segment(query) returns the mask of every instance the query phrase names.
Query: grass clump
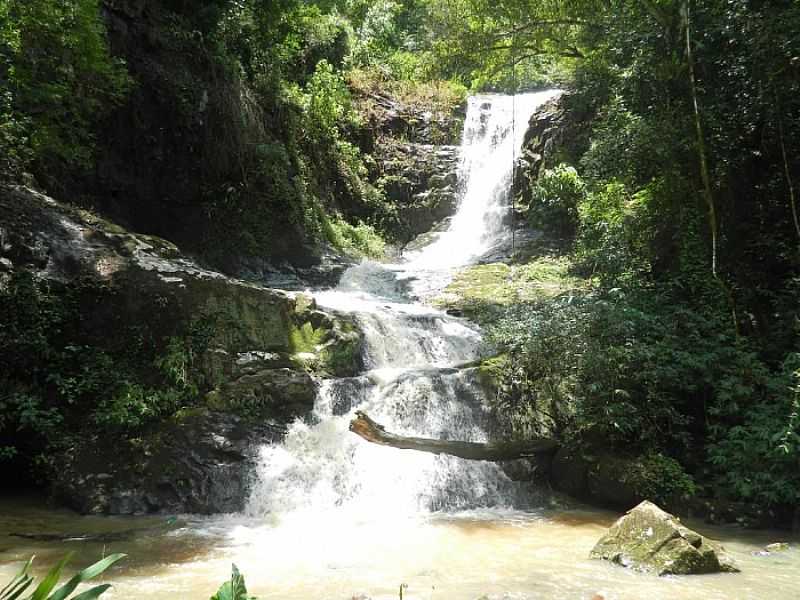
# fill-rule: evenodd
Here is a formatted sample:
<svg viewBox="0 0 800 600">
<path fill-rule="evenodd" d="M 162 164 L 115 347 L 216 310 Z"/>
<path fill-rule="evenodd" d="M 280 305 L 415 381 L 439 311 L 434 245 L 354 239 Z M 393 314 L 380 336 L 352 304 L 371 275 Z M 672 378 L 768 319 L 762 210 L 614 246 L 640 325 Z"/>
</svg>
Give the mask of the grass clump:
<svg viewBox="0 0 800 600">
<path fill-rule="evenodd" d="M 323 229 L 326 239 L 337 249 L 352 256 L 374 258 L 378 259 L 383 257 L 385 253 L 386 243 L 374 227 L 360 221 L 355 226 L 338 217 L 334 217 L 324 220 Z"/>
</svg>

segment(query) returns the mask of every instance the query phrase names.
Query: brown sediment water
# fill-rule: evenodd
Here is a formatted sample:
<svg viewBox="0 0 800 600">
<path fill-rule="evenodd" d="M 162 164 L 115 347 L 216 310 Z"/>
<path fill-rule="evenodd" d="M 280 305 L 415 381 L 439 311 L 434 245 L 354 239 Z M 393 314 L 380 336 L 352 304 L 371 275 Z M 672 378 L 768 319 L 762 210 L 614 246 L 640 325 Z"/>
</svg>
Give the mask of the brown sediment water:
<svg viewBox="0 0 800 600">
<path fill-rule="evenodd" d="M 229 574 L 232 562 L 244 573 L 250 592 L 260 599 L 347 600 L 363 594 L 375 600 L 397 598 L 400 584 L 408 584 L 403 597 L 410 599 L 476 600 L 482 596 L 492 599 L 586 599 L 598 594 L 607 600 L 734 600 L 789 600 L 800 598 L 800 541 L 782 533 L 688 523 L 703 533 L 722 542 L 741 567 L 742 573 L 659 578 L 588 558 L 589 551 L 617 514 L 591 509 L 552 511 L 504 511 L 498 509 L 397 518 L 359 520 L 357 515 L 293 513 L 275 522 L 237 516 L 206 518 L 188 516 L 170 526 L 163 517 L 83 517 L 67 511 L 49 509 L 31 497 L 0 500 L 0 581 L 8 580 L 32 553 L 37 555 L 36 572 L 40 575 L 68 550 L 76 551 L 73 568 L 83 567 L 105 554 L 122 551 L 130 555 L 101 579 L 114 585 L 104 598 L 164 600 L 209 598 Z M 39 541 L 8 536 L 12 533 L 104 536 L 99 539 Z M 789 550 L 764 556 L 758 554 L 767 543 L 789 539 Z"/>
</svg>

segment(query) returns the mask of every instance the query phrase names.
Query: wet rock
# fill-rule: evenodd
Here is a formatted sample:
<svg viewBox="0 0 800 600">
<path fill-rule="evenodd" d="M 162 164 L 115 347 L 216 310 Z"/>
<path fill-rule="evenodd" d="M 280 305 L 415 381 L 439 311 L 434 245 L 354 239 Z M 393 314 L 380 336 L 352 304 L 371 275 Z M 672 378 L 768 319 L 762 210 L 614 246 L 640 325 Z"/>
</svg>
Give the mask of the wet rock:
<svg viewBox="0 0 800 600">
<path fill-rule="evenodd" d="M 552 460 L 552 454 L 546 454 L 538 455 L 531 458 L 524 458 L 502 462 L 501 467 L 503 471 L 512 481 L 524 482 L 537 481 L 535 482 L 547 481 Z"/>
<path fill-rule="evenodd" d="M 587 484 L 589 465 L 579 450 L 563 446 L 555 454 L 551 467 L 551 480 L 554 488 L 577 498 L 586 498 L 588 488 Z"/>
<path fill-rule="evenodd" d="M 457 102 L 449 106 L 439 105 L 434 108 L 424 101 L 407 103 L 379 92 L 362 92 L 356 99 L 364 124 L 359 133 L 359 145 L 368 155 L 369 178 L 397 206 L 399 222 L 394 233 L 399 238 L 402 253 L 404 245 L 453 214 L 457 203 L 459 144 L 464 121 L 466 104 Z"/>
<path fill-rule="evenodd" d="M 789 549 L 789 544 L 785 542 L 775 542 L 765 546 L 765 550 L 770 553 L 774 553 L 786 551 Z"/>
<path fill-rule="evenodd" d="M 289 323 L 294 301 L 288 294 L 234 279 L 204 268 L 182 255 L 173 244 L 159 238 L 129 232 L 90 213 L 69 207 L 27 188 L 7 187 L 0 189 L 0 211 L 7 223 L 8 250 L 0 251 L 0 258 L 7 258 L 16 269 L 30 272 L 40 279 L 58 283 L 63 286 L 85 286 L 92 281 L 91 297 L 87 297 L 82 323 L 87 340 L 100 345 L 116 336 L 124 336 L 127 328 L 133 324 L 144 329 L 142 333 L 160 339 L 183 334 L 191 321 L 204 317 L 214 321 L 214 335 L 211 346 L 233 352 L 252 350 L 289 351 Z"/>
<path fill-rule="evenodd" d="M 316 393 L 316 385 L 311 377 L 306 373 L 285 368 L 257 370 L 248 369 L 237 378 L 222 385 L 207 394 L 206 403 L 212 409 L 242 412 L 249 416 L 275 418 L 284 421 L 289 421 L 298 416 L 302 416 L 312 410 Z"/>
<path fill-rule="evenodd" d="M 643 501 L 613 524 L 592 550 L 590 554 L 592 558 L 605 559 L 623 566 L 664 575 L 673 574 L 679 575 L 724 572 L 739 572 L 721 546 L 682 525 L 679 520 L 649 501 Z"/>
<path fill-rule="evenodd" d="M 642 499 L 641 495 L 636 492 L 626 481 L 626 476 L 636 464 L 632 461 L 623 457 L 616 457 L 605 454 L 598 457 L 588 470 L 586 480 L 588 496 L 601 505 L 626 509 L 634 505 Z"/>
<path fill-rule="evenodd" d="M 457 175 L 459 152 L 457 146 L 442 146 L 409 143 L 388 140 L 376 149 L 380 172 L 375 183 L 384 190 L 388 198 L 396 204 L 408 238 L 430 230 L 435 225 L 455 212 L 458 198 Z"/>
<path fill-rule="evenodd" d="M 243 509 L 249 489 L 249 473 L 255 464 L 258 444 L 279 440 L 283 430 L 274 425 L 253 423 L 237 416 L 210 411 L 197 411 L 153 426 L 137 439 L 101 438 L 69 448 L 60 460 L 59 469 L 50 489 L 57 500 L 84 514 L 198 513 L 203 514 L 235 512 Z"/>
<path fill-rule="evenodd" d="M 530 119 L 523 143 L 522 159 L 526 164 L 526 172 L 534 180 L 548 167 L 552 168 L 555 164 L 549 164 L 554 149 L 561 141 L 566 129 L 569 126 L 560 96 L 544 104 L 534 112 Z"/>
</svg>

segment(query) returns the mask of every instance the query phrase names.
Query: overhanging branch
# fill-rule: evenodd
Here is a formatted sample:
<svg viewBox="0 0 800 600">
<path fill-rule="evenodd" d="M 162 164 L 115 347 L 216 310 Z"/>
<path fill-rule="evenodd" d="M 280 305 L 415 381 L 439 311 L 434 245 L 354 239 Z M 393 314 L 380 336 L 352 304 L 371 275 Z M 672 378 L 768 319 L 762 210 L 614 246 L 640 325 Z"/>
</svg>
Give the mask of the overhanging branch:
<svg viewBox="0 0 800 600">
<path fill-rule="evenodd" d="M 553 452 L 559 446 L 556 441 L 544 438 L 537 438 L 521 441 L 481 443 L 401 436 L 386 431 L 384 427 L 374 421 L 364 412 L 358 411 L 348 427 L 351 431 L 371 443 L 402 449 L 413 450 L 437 454 L 446 454 L 469 460 L 501 461 L 532 457 L 538 454 Z"/>
</svg>

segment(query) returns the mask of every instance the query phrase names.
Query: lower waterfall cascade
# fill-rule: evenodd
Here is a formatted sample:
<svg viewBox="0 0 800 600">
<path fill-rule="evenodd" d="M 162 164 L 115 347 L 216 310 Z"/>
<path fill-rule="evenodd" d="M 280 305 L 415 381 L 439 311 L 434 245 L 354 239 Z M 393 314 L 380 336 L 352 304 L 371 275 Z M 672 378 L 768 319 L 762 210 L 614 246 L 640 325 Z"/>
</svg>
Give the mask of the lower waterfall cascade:
<svg viewBox="0 0 800 600">
<path fill-rule="evenodd" d="M 453 368 L 481 357 L 481 334 L 474 325 L 414 301 L 446 283 L 453 269 L 472 262 L 510 238 L 507 221 L 514 154 L 522 142 L 524 127 L 514 127 L 514 121 L 526 123 L 536 107 L 559 94 L 554 90 L 516 96 L 480 95 L 469 99 L 461 149 L 460 179 L 462 192 L 459 207 L 450 224 L 431 244 L 411 254 L 404 264 L 382 265 L 370 261 L 347 270 L 337 290 L 314 293 L 320 307 L 353 314 L 364 332 L 366 373 L 359 377 L 322 382 L 311 423 L 299 421 L 292 426 L 283 445 L 264 446 L 255 484 L 246 510 L 250 517 L 296 511 L 351 510 L 362 516 L 389 511 L 394 515 L 411 515 L 417 512 L 517 506 L 522 499 L 521 490 L 493 463 L 407 452 L 366 444 L 347 430 L 355 409 L 363 410 L 393 431 L 403 434 L 481 442 L 487 441 L 487 407 L 474 369 Z"/>
</svg>

